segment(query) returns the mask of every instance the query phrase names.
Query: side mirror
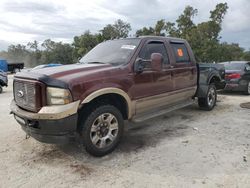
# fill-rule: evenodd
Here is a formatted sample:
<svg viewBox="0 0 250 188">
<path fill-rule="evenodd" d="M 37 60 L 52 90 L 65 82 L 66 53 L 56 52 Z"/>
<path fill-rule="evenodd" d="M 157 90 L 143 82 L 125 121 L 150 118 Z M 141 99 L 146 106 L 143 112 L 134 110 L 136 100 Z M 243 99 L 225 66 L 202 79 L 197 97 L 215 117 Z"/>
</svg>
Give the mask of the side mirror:
<svg viewBox="0 0 250 188">
<path fill-rule="evenodd" d="M 159 72 L 162 70 L 163 57 L 162 54 L 158 53 L 152 53 L 151 56 L 151 65 L 153 70 Z"/>
<path fill-rule="evenodd" d="M 134 71 L 139 74 L 143 72 L 143 70 L 145 67 L 145 63 L 143 62 L 145 62 L 142 58 L 138 58 L 135 63 L 134 66 Z"/>
</svg>

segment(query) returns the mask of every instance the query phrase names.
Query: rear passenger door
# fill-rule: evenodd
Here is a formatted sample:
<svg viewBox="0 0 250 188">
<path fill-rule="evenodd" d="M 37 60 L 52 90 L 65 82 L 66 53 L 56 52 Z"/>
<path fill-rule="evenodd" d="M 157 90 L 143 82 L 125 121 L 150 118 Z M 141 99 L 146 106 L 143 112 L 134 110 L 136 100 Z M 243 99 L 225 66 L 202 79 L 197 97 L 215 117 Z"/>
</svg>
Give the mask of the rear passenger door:
<svg viewBox="0 0 250 188">
<path fill-rule="evenodd" d="M 170 42 L 170 46 L 172 50 L 173 56 L 175 60 L 174 62 L 171 62 L 173 73 L 172 71 L 173 76 L 173 80 L 174 90 L 178 92 L 184 92 L 186 93 L 186 97 L 188 98 L 192 97 L 195 93 L 197 88 L 197 69 L 195 61 L 191 59 L 190 53 L 191 53 L 188 49 L 187 45 L 185 42 L 181 42 L 177 41 L 179 42 Z"/>
</svg>

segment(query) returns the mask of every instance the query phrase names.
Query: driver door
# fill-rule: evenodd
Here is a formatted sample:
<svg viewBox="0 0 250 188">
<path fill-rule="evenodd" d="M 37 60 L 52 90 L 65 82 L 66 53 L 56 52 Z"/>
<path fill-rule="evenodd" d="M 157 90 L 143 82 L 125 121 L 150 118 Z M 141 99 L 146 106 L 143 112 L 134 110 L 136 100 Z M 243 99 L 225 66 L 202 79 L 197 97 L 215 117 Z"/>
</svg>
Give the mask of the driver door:
<svg viewBox="0 0 250 188">
<path fill-rule="evenodd" d="M 155 41 L 149 40 L 151 41 L 146 42 L 139 53 L 138 58 L 146 59 L 150 59 L 152 53 L 158 53 L 162 54 L 163 58 L 162 70 L 159 72 L 153 71 L 150 63 L 146 64 L 144 69 L 142 73 L 134 73 L 134 85 L 132 90 L 133 92 L 134 100 L 136 100 L 136 114 L 140 113 L 165 105 L 166 101 L 166 93 L 173 91 L 173 83 L 169 59 L 167 50 L 165 46 L 165 41 Z"/>
</svg>

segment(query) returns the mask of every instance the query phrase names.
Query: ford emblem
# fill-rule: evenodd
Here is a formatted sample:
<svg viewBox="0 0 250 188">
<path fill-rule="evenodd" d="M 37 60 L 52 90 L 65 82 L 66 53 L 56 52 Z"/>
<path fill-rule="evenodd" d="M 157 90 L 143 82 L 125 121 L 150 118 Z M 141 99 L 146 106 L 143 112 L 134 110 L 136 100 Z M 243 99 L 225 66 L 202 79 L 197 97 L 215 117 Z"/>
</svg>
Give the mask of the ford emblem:
<svg viewBox="0 0 250 188">
<path fill-rule="evenodd" d="M 19 90 L 17 93 L 17 96 L 20 98 L 22 98 L 24 95 L 23 91 Z"/>
</svg>

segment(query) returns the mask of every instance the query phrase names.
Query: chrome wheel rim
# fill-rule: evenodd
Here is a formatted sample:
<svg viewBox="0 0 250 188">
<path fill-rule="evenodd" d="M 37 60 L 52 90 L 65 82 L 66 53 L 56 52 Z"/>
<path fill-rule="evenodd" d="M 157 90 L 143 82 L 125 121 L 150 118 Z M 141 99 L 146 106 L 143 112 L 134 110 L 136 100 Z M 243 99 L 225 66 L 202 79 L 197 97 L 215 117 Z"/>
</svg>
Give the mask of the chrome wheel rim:
<svg viewBox="0 0 250 188">
<path fill-rule="evenodd" d="M 209 91 L 207 99 L 208 103 L 209 106 L 213 106 L 215 102 L 216 97 L 216 93 L 214 88 L 211 88 Z"/>
<path fill-rule="evenodd" d="M 95 119 L 91 127 L 90 133 L 90 137 L 93 144 L 98 148 L 105 148 L 112 144 L 116 138 L 118 134 L 118 121 L 116 117 L 113 114 L 109 113 L 103 113 Z"/>
</svg>

